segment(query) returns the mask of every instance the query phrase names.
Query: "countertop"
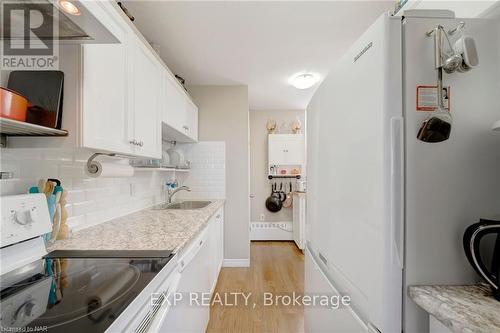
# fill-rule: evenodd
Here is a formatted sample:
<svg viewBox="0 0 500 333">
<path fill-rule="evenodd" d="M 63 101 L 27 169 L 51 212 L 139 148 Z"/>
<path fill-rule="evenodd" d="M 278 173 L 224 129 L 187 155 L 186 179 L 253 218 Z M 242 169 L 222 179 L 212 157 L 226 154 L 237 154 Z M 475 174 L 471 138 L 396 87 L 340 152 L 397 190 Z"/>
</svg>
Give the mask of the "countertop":
<svg viewBox="0 0 500 333">
<path fill-rule="evenodd" d="M 453 332 L 474 333 L 487 333 L 500 332 L 500 302 L 493 297 L 490 288 L 486 285 L 479 285 L 453 286 L 410 286 L 408 290 L 408 294 L 417 304 L 447 327 Z"/>
<path fill-rule="evenodd" d="M 57 241 L 46 250 L 50 251 L 56 250 L 171 250 L 176 253 L 183 249 L 196 234 L 206 225 L 209 220 L 224 204 L 224 200 L 215 200 L 205 208 L 193 210 L 157 210 L 150 208 L 106 222 L 72 233 L 68 239 Z"/>
</svg>

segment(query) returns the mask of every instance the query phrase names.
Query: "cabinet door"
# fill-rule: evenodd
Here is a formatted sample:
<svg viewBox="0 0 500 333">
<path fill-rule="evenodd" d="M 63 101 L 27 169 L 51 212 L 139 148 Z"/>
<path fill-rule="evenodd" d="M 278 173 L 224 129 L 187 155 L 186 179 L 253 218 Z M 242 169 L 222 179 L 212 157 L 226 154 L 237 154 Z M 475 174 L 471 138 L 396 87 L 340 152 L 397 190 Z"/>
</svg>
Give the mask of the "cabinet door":
<svg viewBox="0 0 500 333">
<path fill-rule="evenodd" d="M 269 135 L 268 140 L 268 157 L 269 165 L 284 165 L 286 160 L 285 155 L 285 142 L 281 136 L 275 135 Z"/>
<path fill-rule="evenodd" d="M 185 121 L 183 127 L 184 133 L 190 138 L 194 141 L 198 141 L 198 109 L 196 105 L 186 97 L 186 104 Z"/>
<path fill-rule="evenodd" d="M 175 81 L 176 79 L 171 77 L 169 72 L 167 77 L 165 77 L 166 81 L 165 93 L 166 97 L 166 109 L 164 116 L 163 121 L 172 128 L 182 133 L 186 115 L 185 117 L 186 107 L 186 100 L 183 94 Z"/>
<path fill-rule="evenodd" d="M 133 75 L 132 80 L 133 84 L 130 95 L 133 99 L 132 104 L 134 108 L 134 140 L 138 143 L 135 147 L 135 155 L 157 158 L 161 158 L 161 136 L 160 132 L 161 124 L 159 116 L 160 107 L 161 75 L 161 66 L 150 50 L 145 47 L 142 42 L 136 39 L 133 46 Z"/>
<path fill-rule="evenodd" d="M 110 17 L 108 27 L 119 40 L 121 44 L 87 44 L 82 46 L 82 143 L 83 147 L 129 154 L 133 153 L 134 147 L 130 142 L 133 136 L 132 117 L 132 110 L 127 100 L 129 85 L 127 73 L 131 62 L 128 51 L 130 34 L 131 32 Z"/>
<path fill-rule="evenodd" d="M 304 144 L 304 140 L 302 135 L 288 135 L 283 145 L 283 149 L 285 150 L 285 164 L 290 165 L 302 165 L 304 162 L 305 149 Z"/>
<path fill-rule="evenodd" d="M 218 235 L 217 252 L 217 272 L 219 272 L 221 267 L 223 263 L 224 255 L 224 213 L 223 209 L 220 209 L 216 215 L 215 220 L 216 218 L 217 231 Z M 218 276 L 216 276 L 217 280 Z"/>
</svg>

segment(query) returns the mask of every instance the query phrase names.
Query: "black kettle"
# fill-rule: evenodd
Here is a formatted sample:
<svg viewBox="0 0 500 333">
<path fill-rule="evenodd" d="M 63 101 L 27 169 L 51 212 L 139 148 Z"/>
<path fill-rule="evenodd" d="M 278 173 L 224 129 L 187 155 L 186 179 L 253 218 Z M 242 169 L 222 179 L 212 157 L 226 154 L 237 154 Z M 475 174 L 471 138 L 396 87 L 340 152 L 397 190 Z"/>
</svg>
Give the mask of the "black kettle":
<svg viewBox="0 0 500 333">
<path fill-rule="evenodd" d="M 491 286 L 492 292 L 495 298 L 500 301 L 500 221 L 480 219 L 480 222 L 470 225 L 466 230 L 464 234 L 463 241 L 464 250 L 468 260 L 477 273 Z M 481 255 L 480 243 L 483 237 L 491 234 L 497 235 L 496 236 L 491 263 L 491 269 L 488 269 L 487 265 L 483 262 L 483 258 Z"/>
</svg>

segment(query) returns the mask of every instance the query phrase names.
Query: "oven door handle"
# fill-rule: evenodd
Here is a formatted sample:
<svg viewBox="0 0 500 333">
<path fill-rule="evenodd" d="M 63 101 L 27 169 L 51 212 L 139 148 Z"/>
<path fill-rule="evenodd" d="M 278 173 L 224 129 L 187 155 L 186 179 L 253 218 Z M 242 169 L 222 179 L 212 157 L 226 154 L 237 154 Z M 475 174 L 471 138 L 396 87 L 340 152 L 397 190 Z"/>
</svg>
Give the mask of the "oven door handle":
<svg viewBox="0 0 500 333">
<path fill-rule="evenodd" d="M 174 270 L 171 277 L 168 278 L 169 282 L 166 289 L 163 292 L 166 296 L 160 308 L 154 317 L 152 322 L 149 328 L 148 327 L 148 332 L 160 332 L 164 321 L 169 311 L 174 304 L 174 298 L 178 288 L 180 281 L 182 275 L 178 271 Z"/>
</svg>

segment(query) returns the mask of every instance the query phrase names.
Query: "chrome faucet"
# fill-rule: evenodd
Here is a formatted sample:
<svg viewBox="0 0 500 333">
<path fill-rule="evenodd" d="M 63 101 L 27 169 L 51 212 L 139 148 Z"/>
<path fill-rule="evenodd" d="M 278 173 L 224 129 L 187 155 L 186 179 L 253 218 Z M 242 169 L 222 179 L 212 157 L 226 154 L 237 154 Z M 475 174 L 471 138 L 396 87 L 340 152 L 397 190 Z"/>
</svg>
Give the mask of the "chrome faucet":
<svg viewBox="0 0 500 333">
<path fill-rule="evenodd" d="M 170 204 L 172 201 L 172 197 L 178 192 L 184 190 L 189 192 L 192 190 L 188 187 L 186 186 L 182 186 L 177 188 L 176 188 L 173 190 L 172 191 L 169 187 L 168 190 L 167 195 L 168 195 L 167 199 L 167 203 Z"/>
</svg>

